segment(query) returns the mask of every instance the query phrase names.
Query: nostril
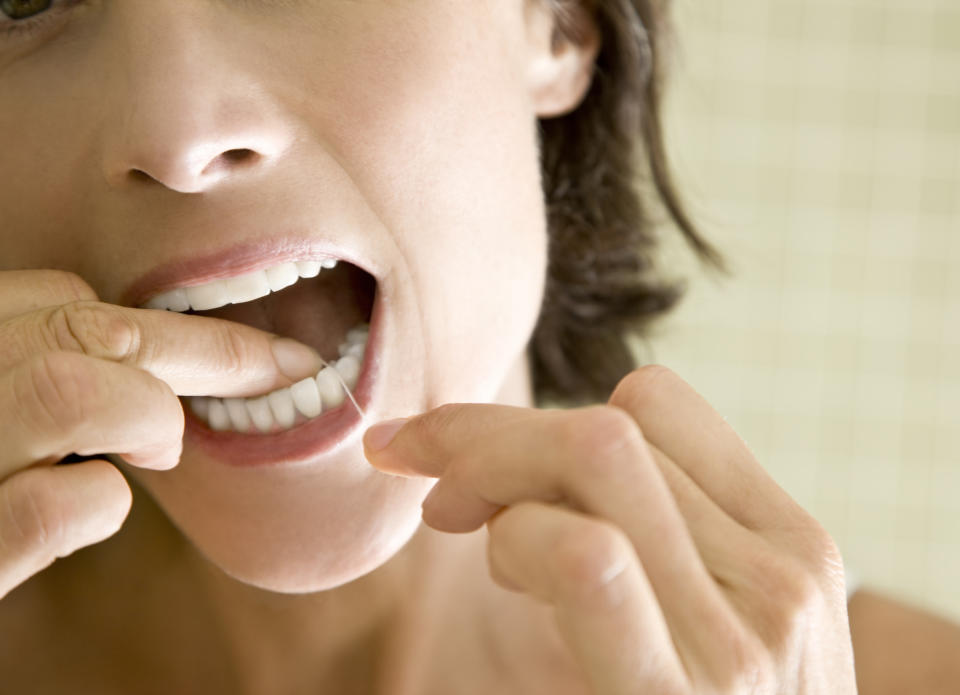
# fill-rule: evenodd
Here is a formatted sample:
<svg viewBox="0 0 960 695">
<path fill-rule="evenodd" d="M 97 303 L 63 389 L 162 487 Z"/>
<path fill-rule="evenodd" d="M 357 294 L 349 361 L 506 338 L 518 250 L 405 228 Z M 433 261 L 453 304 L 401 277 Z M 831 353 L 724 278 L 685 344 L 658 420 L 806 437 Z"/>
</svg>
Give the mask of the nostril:
<svg viewBox="0 0 960 695">
<path fill-rule="evenodd" d="M 260 156 L 252 150 L 244 148 L 245 149 L 232 149 L 223 152 L 212 160 L 204 169 L 201 173 L 202 176 L 221 175 L 227 175 L 231 170 L 241 166 L 248 166 L 256 161 Z"/>
<path fill-rule="evenodd" d="M 154 178 L 145 172 L 139 169 L 133 169 L 129 172 L 130 178 L 136 181 L 151 182 L 155 180 Z"/>
<path fill-rule="evenodd" d="M 256 153 L 249 149 L 244 148 L 240 149 L 232 149 L 224 152 L 221 156 L 230 163 L 240 163 L 246 160 L 253 159 L 256 155 Z"/>
<path fill-rule="evenodd" d="M 186 161 L 180 162 L 180 166 L 170 168 L 162 171 L 158 170 L 151 173 L 150 169 L 131 168 L 126 174 L 134 182 L 158 182 L 171 189 L 183 192 L 197 192 L 205 186 L 217 181 L 234 171 L 251 166 L 261 158 L 262 154 L 248 148 L 238 148 L 224 151 L 207 161 L 202 170 L 198 171 Z"/>
</svg>

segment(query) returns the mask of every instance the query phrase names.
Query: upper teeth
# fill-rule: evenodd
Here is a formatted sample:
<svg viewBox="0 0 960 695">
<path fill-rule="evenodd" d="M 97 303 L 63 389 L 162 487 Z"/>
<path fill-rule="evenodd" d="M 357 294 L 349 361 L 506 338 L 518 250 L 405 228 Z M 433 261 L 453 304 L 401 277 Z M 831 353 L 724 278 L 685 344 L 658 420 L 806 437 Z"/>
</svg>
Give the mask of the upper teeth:
<svg viewBox="0 0 960 695">
<path fill-rule="evenodd" d="M 322 269 L 331 269 L 336 267 L 337 259 L 326 259 L 321 261 L 311 260 L 290 262 L 238 276 L 214 281 L 199 285 L 171 290 L 155 296 L 144 304 L 142 308 L 169 310 L 179 312 L 190 310 L 201 311 L 215 309 L 233 303 L 249 302 L 294 284 L 301 278 L 311 278 L 317 276 Z"/>
</svg>

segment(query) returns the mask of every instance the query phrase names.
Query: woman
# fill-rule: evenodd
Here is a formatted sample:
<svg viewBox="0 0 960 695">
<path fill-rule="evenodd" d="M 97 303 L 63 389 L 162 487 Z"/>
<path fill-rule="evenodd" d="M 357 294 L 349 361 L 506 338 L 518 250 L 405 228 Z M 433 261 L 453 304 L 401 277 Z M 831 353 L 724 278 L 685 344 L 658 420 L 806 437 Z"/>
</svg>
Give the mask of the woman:
<svg viewBox="0 0 960 695">
<path fill-rule="evenodd" d="M 0 579 L 4 692 L 450 693 L 855 692 L 841 560 L 828 534 L 773 483 L 734 432 L 688 385 L 664 368 L 631 369 L 628 334 L 671 306 L 678 294 L 653 273 L 652 213 L 632 189 L 640 153 L 652 188 L 698 252 L 718 261 L 684 216 L 669 183 L 657 118 L 666 47 L 665 3 L 652 0 L 239 3 L 163 1 L 0 0 L 0 245 Z M 535 410 L 548 397 L 579 409 Z M 413 415 L 403 426 L 371 424 Z"/>
</svg>

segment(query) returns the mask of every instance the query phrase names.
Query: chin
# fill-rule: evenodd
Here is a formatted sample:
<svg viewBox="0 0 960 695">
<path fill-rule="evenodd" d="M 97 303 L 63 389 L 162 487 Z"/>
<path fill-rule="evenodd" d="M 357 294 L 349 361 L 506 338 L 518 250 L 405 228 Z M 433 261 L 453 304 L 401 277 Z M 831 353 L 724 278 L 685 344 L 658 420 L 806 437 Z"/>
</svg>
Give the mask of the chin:
<svg viewBox="0 0 960 695">
<path fill-rule="evenodd" d="M 359 539 L 352 537 L 325 538 L 318 533 L 315 540 L 304 542 L 281 542 L 250 552 L 250 547 L 225 553 L 223 548 L 199 548 L 205 557 L 233 579 L 267 591 L 288 594 L 299 594 L 325 591 L 345 585 L 374 571 L 392 559 L 415 534 L 421 523 L 421 511 L 419 505 L 402 519 L 392 518 L 390 528 L 384 528 L 381 523 L 382 519 L 369 519 L 368 534 Z"/>
<path fill-rule="evenodd" d="M 171 521 L 208 561 L 236 580 L 273 592 L 300 593 L 330 590 L 370 573 L 393 558 L 415 534 L 422 521 L 421 504 L 436 479 L 392 476 L 372 469 L 367 463 L 345 458 L 328 461 L 321 466 L 305 466 L 281 472 L 260 468 L 234 470 L 228 475 L 204 476 L 205 466 L 187 460 L 171 471 L 149 471 L 128 469 L 144 486 Z"/>
</svg>

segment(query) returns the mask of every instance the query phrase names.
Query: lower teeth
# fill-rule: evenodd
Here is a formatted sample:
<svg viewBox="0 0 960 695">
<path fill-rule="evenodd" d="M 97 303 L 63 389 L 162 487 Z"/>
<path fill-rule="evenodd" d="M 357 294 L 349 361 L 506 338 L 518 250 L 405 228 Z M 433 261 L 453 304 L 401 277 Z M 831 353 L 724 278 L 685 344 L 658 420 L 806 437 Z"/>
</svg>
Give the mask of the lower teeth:
<svg viewBox="0 0 960 695">
<path fill-rule="evenodd" d="M 346 397 L 341 379 L 352 392 L 356 385 L 367 341 L 369 328 L 365 323 L 348 331 L 346 342 L 339 345 L 340 359 L 325 367 L 314 377 L 309 377 L 291 386 L 259 397 L 243 398 L 189 397 L 187 401 L 193 413 L 215 431 L 258 432 L 264 433 L 290 429 L 341 405 Z"/>
</svg>

